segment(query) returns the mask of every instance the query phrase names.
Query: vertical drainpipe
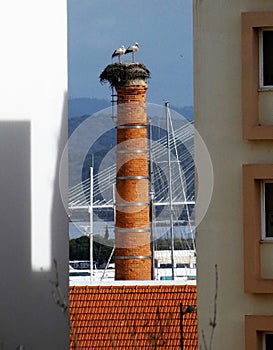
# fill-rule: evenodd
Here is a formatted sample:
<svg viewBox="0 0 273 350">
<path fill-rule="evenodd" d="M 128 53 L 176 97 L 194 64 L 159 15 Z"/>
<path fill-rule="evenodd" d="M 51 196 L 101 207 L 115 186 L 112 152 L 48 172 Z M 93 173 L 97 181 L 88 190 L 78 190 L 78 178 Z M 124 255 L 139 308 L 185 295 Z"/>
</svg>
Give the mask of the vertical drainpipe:
<svg viewBox="0 0 273 350">
<path fill-rule="evenodd" d="M 115 86 L 117 94 L 117 156 L 116 193 L 116 210 L 115 243 L 116 247 L 115 254 L 115 280 L 151 280 L 151 260 L 150 237 L 149 206 L 149 186 L 148 163 L 148 152 L 147 131 L 148 125 L 146 111 L 146 93 L 148 86 L 146 82 L 140 78 L 136 80 L 128 81 L 125 85 L 119 86 Z"/>
</svg>

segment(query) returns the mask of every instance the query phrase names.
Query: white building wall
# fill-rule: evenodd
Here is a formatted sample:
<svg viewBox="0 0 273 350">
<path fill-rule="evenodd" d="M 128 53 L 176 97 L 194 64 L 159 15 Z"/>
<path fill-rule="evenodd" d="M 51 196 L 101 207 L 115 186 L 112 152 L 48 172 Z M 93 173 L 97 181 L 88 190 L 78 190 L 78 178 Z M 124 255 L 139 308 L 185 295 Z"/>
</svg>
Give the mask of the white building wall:
<svg viewBox="0 0 273 350">
<path fill-rule="evenodd" d="M 244 0 L 197 0 L 192 3 L 194 7 L 194 46 L 195 126 L 206 144 L 211 157 L 214 173 L 214 186 L 212 198 L 206 215 L 201 223 L 197 228 L 197 284 L 199 340 L 204 349 L 202 334 L 204 332 L 208 345 L 212 328 L 209 324 L 214 315 L 215 277 L 215 263 L 218 267 L 218 290 L 216 320 L 217 324 L 215 330 L 212 349 L 231 350 L 241 350 L 245 348 L 244 331 L 245 333 L 244 315 L 250 314 L 257 315 L 272 315 L 273 295 L 256 295 L 244 293 L 243 235 L 242 200 L 242 163 L 272 163 L 273 155 L 273 141 L 263 141 L 258 143 L 242 140 L 241 93 L 241 12 L 250 11 L 273 11 L 273 1 L 261 0 L 252 1 Z M 197 222 L 204 203 L 197 202 L 196 207 Z"/>
<path fill-rule="evenodd" d="M 13 0 L 0 2 L 0 41 L 1 45 L 0 64 L 0 226 L 1 233 L 0 264 L 1 268 L 0 281 L 0 349 L 6 350 L 13 349 L 38 349 L 69 349 L 69 331 L 68 312 L 64 313 L 53 298 L 58 295 L 56 287 L 52 281 L 57 280 L 54 259 L 57 263 L 58 277 L 61 291 L 67 301 L 68 295 L 68 229 L 67 216 L 59 193 L 59 172 L 58 165 L 67 137 L 67 115 L 66 111 L 67 77 L 67 58 L 66 1 Z M 67 182 L 65 173 L 62 181 L 65 190 Z"/>
</svg>

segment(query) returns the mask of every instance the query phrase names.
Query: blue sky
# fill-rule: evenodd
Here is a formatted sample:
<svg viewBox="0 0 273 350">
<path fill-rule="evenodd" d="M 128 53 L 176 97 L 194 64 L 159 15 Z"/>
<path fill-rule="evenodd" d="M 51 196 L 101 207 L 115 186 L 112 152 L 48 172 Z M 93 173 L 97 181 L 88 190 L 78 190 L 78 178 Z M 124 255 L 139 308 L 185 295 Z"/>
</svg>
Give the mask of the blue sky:
<svg viewBox="0 0 273 350">
<path fill-rule="evenodd" d="M 144 63 L 151 73 L 147 98 L 147 102 L 161 104 L 167 99 L 171 105 L 180 107 L 193 105 L 193 52 L 192 13 L 192 0 L 68 0 L 68 19 L 69 97 L 86 97 L 110 100 L 111 91 L 108 85 L 100 85 L 99 76 L 106 66 L 111 63 L 111 56 L 114 50 L 123 44 L 127 47 L 137 41 L 140 47 L 139 51 L 135 56 L 135 61 Z M 125 55 L 122 60 L 130 61 L 130 55 Z"/>
</svg>

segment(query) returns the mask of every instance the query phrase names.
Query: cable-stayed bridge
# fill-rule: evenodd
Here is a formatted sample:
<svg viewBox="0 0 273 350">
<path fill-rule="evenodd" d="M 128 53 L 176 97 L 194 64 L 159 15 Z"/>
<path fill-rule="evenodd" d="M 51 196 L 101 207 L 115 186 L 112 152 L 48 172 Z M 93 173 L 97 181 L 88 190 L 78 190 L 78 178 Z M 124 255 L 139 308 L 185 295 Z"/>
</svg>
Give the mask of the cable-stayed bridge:
<svg viewBox="0 0 273 350">
<path fill-rule="evenodd" d="M 188 122 L 175 130 L 170 122 L 169 138 L 167 134 L 156 141 L 148 141 L 150 146 L 149 158 L 150 170 L 150 193 L 156 206 L 168 206 L 171 198 L 173 206 L 194 207 L 194 168 L 193 149 L 194 145 L 193 138 L 193 124 Z M 101 170 L 93 176 L 92 182 L 93 186 L 93 208 L 101 208 L 114 207 L 114 189 L 116 177 L 116 168 L 115 159 L 113 159 L 113 164 Z M 88 209 L 90 205 L 90 177 L 68 189 L 69 191 L 69 209 L 72 211 L 78 209 Z M 169 178 L 170 172 L 171 167 L 171 179 Z"/>
</svg>

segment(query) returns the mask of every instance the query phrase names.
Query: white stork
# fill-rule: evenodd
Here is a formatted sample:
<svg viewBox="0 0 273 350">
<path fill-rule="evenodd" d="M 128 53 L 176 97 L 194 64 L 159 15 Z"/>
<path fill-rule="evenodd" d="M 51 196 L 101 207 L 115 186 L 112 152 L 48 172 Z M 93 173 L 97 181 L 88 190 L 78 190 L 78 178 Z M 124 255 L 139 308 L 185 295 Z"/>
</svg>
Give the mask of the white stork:
<svg viewBox="0 0 273 350">
<path fill-rule="evenodd" d="M 120 64 L 120 56 L 125 54 L 125 52 L 126 50 L 124 45 L 122 45 L 122 46 L 115 50 L 112 55 L 112 59 L 117 56 L 118 56 L 118 61 Z"/>
<path fill-rule="evenodd" d="M 139 49 L 139 45 L 136 41 L 135 44 L 131 46 L 126 49 L 125 54 L 132 53 L 132 62 L 134 62 L 134 53 L 138 51 Z"/>
</svg>

